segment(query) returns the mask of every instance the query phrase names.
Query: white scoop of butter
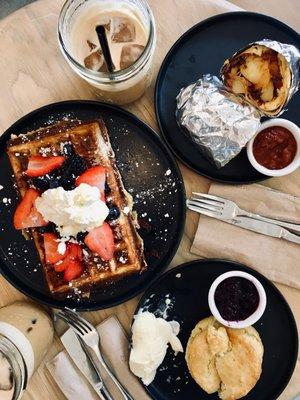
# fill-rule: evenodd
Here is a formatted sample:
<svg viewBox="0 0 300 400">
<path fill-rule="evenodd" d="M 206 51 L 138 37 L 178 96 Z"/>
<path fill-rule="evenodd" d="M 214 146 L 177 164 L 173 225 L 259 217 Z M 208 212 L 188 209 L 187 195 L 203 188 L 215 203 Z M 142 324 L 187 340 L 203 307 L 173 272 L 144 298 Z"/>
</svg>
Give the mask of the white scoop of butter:
<svg viewBox="0 0 300 400">
<path fill-rule="evenodd" d="M 129 360 L 130 369 L 136 376 L 140 377 L 145 385 L 149 385 L 155 377 L 157 369 L 164 360 L 167 350 L 169 342 L 175 353 L 180 352 L 184 352 L 180 341 L 176 335 L 179 333 L 179 324 L 175 321 L 168 322 L 161 318 L 156 318 L 155 315 L 149 312 L 143 312 L 138 314 L 134 318 L 134 322 L 132 328 L 132 347 Z"/>
</svg>

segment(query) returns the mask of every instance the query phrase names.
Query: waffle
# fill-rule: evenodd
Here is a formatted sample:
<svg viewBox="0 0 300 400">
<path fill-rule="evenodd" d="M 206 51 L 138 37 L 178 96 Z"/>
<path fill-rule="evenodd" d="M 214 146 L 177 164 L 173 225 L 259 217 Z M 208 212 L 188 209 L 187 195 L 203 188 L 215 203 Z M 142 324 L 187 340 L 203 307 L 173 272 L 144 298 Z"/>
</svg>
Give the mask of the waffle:
<svg viewBox="0 0 300 400">
<path fill-rule="evenodd" d="M 110 193 L 106 196 L 106 200 L 114 202 L 121 212 L 120 216 L 117 220 L 109 222 L 114 234 L 115 245 L 114 258 L 109 261 L 104 261 L 99 257 L 88 250 L 84 251 L 84 272 L 79 278 L 72 280 L 70 284 L 64 281 L 62 273 L 55 272 L 53 266 L 45 262 L 45 254 L 43 242 L 43 235 L 38 228 L 29 228 L 27 233 L 34 239 L 40 258 L 49 288 L 52 293 L 63 293 L 70 290 L 70 286 L 74 288 L 82 288 L 86 286 L 120 278 L 133 273 L 140 273 L 145 269 L 146 265 L 144 257 L 143 242 L 137 231 L 137 214 L 132 210 L 133 202 L 131 195 L 125 190 L 122 179 L 115 162 L 115 156 L 111 146 L 107 129 L 102 119 L 83 123 L 76 121 L 64 122 L 14 137 L 8 142 L 7 151 L 19 190 L 23 198 L 29 184 L 23 172 L 27 169 L 28 157 L 40 154 L 47 151 L 47 155 L 62 155 L 63 147 L 66 143 L 71 143 L 75 152 L 85 159 L 88 167 L 99 165 L 104 166 L 107 172 L 106 181 L 110 188 Z"/>
</svg>

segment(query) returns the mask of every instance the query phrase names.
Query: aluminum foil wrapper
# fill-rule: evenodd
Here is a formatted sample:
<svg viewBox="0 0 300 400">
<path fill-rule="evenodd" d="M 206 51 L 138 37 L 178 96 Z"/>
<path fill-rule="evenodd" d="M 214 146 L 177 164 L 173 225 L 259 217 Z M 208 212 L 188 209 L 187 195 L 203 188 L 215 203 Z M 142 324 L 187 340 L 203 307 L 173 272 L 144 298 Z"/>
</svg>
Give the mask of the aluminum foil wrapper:
<svg viewBox="0 0 300 400">
<path fill-rule="evenodd" d="M 176 115 L 178 123 L 198 146 L 207 157 L 215 163 L 218 168 L 222 167 L 238 154 L 252 137 L 260 126 L 260 115 L 256 108 L 226 90 L 222 83 L 216 76 L 209 75 L 205 75 L 196 82 L 181 90 L 177 97 L 177 106 Z"/>
</svg>

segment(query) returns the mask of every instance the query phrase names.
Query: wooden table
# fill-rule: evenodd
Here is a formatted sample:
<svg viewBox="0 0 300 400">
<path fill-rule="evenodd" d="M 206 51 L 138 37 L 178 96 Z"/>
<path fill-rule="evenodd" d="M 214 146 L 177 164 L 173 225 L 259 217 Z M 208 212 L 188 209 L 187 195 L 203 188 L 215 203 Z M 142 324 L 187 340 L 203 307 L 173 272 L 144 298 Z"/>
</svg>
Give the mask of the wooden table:
<svg viewBox="0 0 300 400">
<path fill-rule="evenodd" d="M 56 31 L 58 15 L 64 0 L 40 0 L 16 12 L 0 22 L 0 131 L 2 132 L 21 116 L 45 104 L 68 99 L 92 99 L 96 97 L 95 91 L 72 72 L 60 53 L 57 42 Z M 300 27 L 299 13 L 300 7 L 298 0 L 275 0 L 271 2 L 242 0 L 233 0 L 236 5 L 224 0 L 184 0 L 184 6 L 182 0 L 148 0 L 157 21 L 158 41 L 154 64 L 154 80 L 152 85 L 142 98 L 126 108 L 145 121 L 158 131 L 153 104 L 154 84 L 158 69 L 166 53 L 175 40 L 186 30 L 200 20 L 218 13 L 235 10 L 244 5 L 247 10 L 260 11 L 280 17 L 284 9 L 283 21 L 290 22 L 298 31 Z M 31 380 L 27 391 L 24 395 L 23 400 L 59 400 L 65 398 L 45 370 L 42 364 Z M 190 253 L 191 242 L 194 236 L 199 218 L 193 213 L 188 213 L 183 240 L 171 264 L 172 266 L 198 258 Z M 128 328 L 138 299 L 136 298 L 117 307 L 102 311 L 89 313 L 89 317 L 95 324 L 112 314 L 116 314 L 124 327 Z M 202 178 L 183 165 L 180 165 L 188 195 L 192 190 L 203 191 L 208 189 L 210 183 L 208 179 Z M 0 307 L 24 297 L 0 276 Z M 291 306 L 300 325 L 300 291 L 277 284 Z M 293 194 L 300 196 L 299 173 L 293 175 Z M 53 357 L 62 348 L 57 338 L 45 361 Z M 281 188 L 281 180 L 270 180 L 265 183 L 269 186 Z M 289 387 L 279 399 L 285 400 L 292 399 Z"/>
</svg>

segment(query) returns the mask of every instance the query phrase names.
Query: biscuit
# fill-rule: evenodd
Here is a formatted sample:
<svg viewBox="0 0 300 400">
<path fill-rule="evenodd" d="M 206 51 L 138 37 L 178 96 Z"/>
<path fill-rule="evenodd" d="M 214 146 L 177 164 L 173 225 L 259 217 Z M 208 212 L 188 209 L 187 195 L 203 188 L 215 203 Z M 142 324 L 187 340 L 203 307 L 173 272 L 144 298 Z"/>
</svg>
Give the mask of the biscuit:
<svg viewBox="0 0 300 400">
<path fill-rule="evenodd" d="M 189 339 L 186 351 L 186 359 L 189 370 L 192 376 L 202 389 L 210 394 L 218 391 L 219 397 L 223 400 L 235 400 L 245 396 L 255 385 L 260 377 L 262 369 L 262 362 L 264 349 L 259 334 L 252 326 L 244 329 L 232 329 L 224 327 L 213 317 L 209 317 L 199 322 L 193 330 Z"/>
<path fill-rule="evenodd" d="M 215 356 L 210 350 L 207 340 L 207 330 L 209 326 L 213 324 L 215 320 L 212 316 L 199 322 L 193 330 L 188 342 L 186 352 L 186 361 L 190 372 L 195 381 L 209 394 L 217 391 L 220 387 L 221 381 L 215 366 Z"/>
</svg>

